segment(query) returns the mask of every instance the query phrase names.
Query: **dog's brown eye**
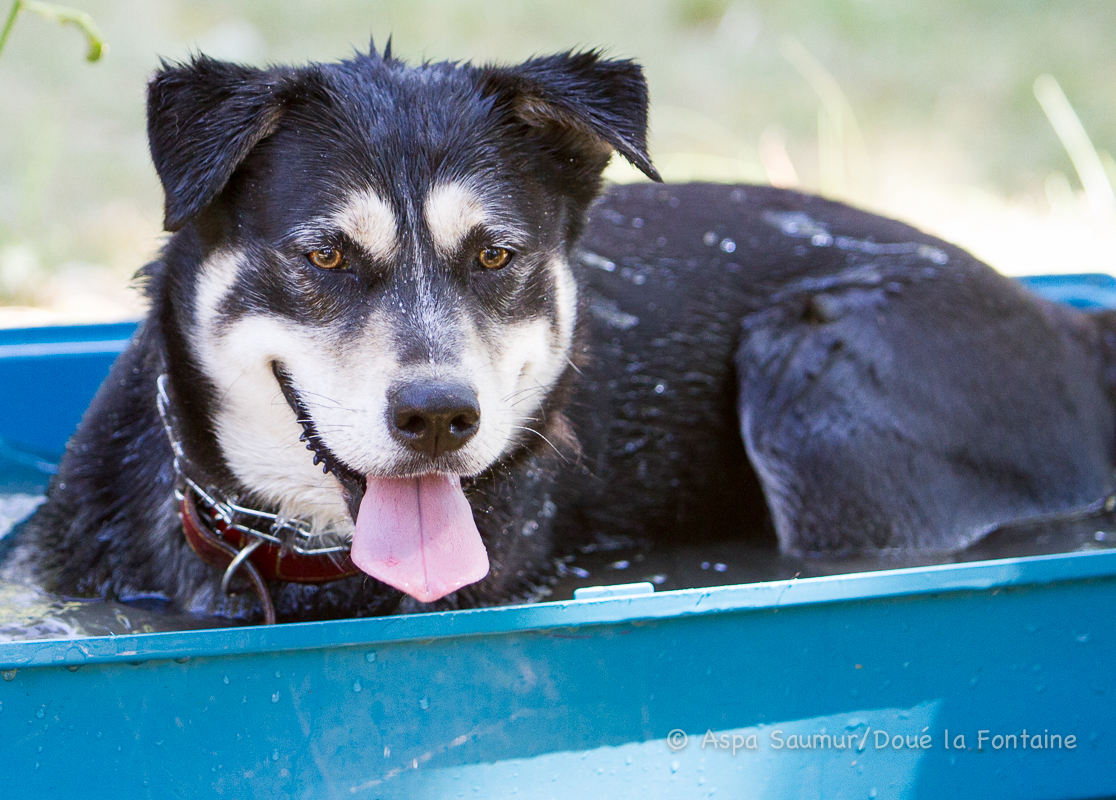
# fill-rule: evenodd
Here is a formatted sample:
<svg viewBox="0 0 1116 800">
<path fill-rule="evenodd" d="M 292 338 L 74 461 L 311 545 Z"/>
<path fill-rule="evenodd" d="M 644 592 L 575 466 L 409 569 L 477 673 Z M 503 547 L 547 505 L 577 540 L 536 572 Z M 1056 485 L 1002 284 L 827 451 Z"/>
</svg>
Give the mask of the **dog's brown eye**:
<svg viewBox="0 0 1116 800">
<path fill-rule="evenodd" d="M 308 258 L 315 267 L 328 270 L 335 269 L 343 266 L 344 258 L 342 251 L 336 248 L 325 248 L 312 251 L 308 254 Z"/>
<path fill-rule="evenodd" d="M 483 249 L 478 252 L 476 259 L 479 264 L 486 269 L 495 270 L 505 267 L 511 260 L 513 254 L 509 249 L 498 247 L 489 247 Z"/>
</svg>

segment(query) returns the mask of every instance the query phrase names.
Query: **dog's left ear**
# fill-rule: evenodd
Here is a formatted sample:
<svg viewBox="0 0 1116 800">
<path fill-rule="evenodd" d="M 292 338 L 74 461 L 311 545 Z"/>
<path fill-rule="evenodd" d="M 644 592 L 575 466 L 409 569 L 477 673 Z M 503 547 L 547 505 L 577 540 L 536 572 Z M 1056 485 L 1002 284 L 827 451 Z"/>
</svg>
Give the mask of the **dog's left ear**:
<svg viewBox="0 0 1116 800">
<path fill-rule="evenodd" d="M 648 103 L 648 91 L 642 68 L 631 60 L 603 59 L 597 51 L 576 52 L 532 59 L 514 67 L 489 67 L 481 70 L 482 91 L 496 98 L 496 107 L 517 121 L 542 134 L 552 148 L 560 154 L 570 150 L 596 155 L 602 169 L 607 160 L 607 152 L 614 149 L 652 180 L 662 181 L 648 155 L 646 139 Z"/>
</svg>

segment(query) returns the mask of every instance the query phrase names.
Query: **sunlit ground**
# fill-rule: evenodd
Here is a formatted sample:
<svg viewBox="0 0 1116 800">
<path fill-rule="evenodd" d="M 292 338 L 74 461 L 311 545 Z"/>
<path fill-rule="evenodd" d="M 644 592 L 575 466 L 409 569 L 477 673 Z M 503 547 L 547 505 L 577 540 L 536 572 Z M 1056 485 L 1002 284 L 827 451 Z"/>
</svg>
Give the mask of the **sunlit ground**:
<svg viewBox="0 0 1116 800">
<path fill-rule="evenodd" d="M 634 0 L 545 2 L 416 0 L 287 2 L 256 0 L 66 0 L 91 12 L 110 47 L 100 63 L 86 64 L 80 34 L 29 15 L 20 18 L 0 61 L 0 326 L 120 320 L 143 313 L 129 276 L 156 254 L 162 236 L 159 187 L 147 158 L 143 122 L 143 86 L 161 55 L 177 60 L 198 49 L 218 57 L 255 64 L 341 58 L 393 33 L 396 53 L 411 61 L 449 58 L 507 62 L 578 46 L 598 46 L 645 64 L 652 95 L 651 152 L 666 179 L 767 182 L 825 194 L 904 221 L 960 245 L 1008 275 L 1116 271 L 1116 162 L 1116 107 L 1110 77 L 1116 73 L 1116 4 L 1103 0 L 1059 4 L 1029 0 L 911 0 L 785 0 L 765 2 Z M 615 162 L 609 173 L 616 181 L 634 180 L 634 172 Z"/>
</svg>

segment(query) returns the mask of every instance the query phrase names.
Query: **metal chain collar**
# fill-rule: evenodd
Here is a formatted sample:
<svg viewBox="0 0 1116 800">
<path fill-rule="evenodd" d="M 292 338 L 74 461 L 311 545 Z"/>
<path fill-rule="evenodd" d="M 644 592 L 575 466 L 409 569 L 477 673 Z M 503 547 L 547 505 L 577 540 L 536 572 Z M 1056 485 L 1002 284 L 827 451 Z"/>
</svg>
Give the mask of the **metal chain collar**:
<svg viewBox="0 0 1116 800">
<path fill-rule="evenodd" d="M 315 545 L 329 534 L 314 534 L 312 525 L 304 519 L 287 517 L 271 512 L 251 508 L 238 504 L 236 496 L 228 497 L 214 488 L 203 488 L 188 475 L 183 466 L 187 459 L 181 444 L 174 431 L 167 388 L 167 376 L 164 372 L 157 377 L 157 408 L 173 453 L 173 468 L 176 476 L 175 497 L 181 503 L 187 490 L 192 492 L 200 503 L 212 513 L 214 519 L 224 524 L 227 529 L 237 531 L 251 537 L 255 540 L 244 548 L 227 573 L 222 587 L 227 587 L 228 581 L 237 566 L 260 544 L 269 543 L 304 556 L 325 556 L 350 552 L 350 544 Z M 266 524 L 266 529 L 252 525 Z"/>
</svg>

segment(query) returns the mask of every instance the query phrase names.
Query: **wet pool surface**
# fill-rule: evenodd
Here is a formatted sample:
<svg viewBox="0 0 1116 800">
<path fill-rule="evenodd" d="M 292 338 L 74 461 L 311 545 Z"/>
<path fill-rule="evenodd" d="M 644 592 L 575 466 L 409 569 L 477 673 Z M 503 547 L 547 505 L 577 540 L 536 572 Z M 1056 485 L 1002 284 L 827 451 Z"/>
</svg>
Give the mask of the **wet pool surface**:
<svg viewBox="0 0 1116 800">
<path fill-rule="evenodd" d="M 576 588 L 642 582 L 651 582 L 657 591 L 730 585 L 987 560 L 1116 548 L 1116 512 L 1102 510 L 1070 519 L 1023 522 L 1000 528 L 964 551 L 950 554 L 883 554 L 845 558 L 799 558 L 780 554 L 774 547 L 727 542 L 666 549 L 640 546 L 631 542 L 605 542 L 590 546 L 558 563 L 559 577 L 548 600 L 570 600 Z"/>
<path fill-rule="evenodd" d="M 31 586 L 0 580 L 0 642 L 17 640 L 116 635 L 131 633 L 179 630 L 226 626 L 232 623 L 222 620 L 200 619 L 194 616 L 172 613 L 157 602 L 146 605 L 60 599 Z M 11 531 L 14 526 L 31 514 L 44 499 L 42 495 L 28 492 L 0 493 L 0 540 Z"/>
<path fill-rule="evenodd" d="M 998 530 L 963 552 L 945 555 L 879 555 L 841 559 L 797 558 L 779 554 L 774 547 L 730 542 L 657 549 L 633 541 L 603 539 L 555 562 L 555 581 L 546 600 L 570 600 L 578 588 L 645 582 L 653 583 L 656 591 L 708 587 L 1026 556 L 1116 548 L 1116 512 L 1102 510 L 1068 519 L 1019 523 Z M 161 602 L 125 603 L 60 599 L 30 586 L 0 581 L 0 641 L 98 636 L 225 627 L 244 623 L 177 613 Z M 0 539 L 32 512 L 42 500 L 41 494 L 15 492 L 0 495 Z"/>
</svg>

